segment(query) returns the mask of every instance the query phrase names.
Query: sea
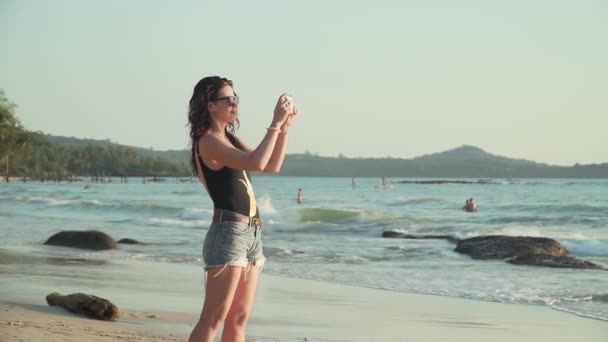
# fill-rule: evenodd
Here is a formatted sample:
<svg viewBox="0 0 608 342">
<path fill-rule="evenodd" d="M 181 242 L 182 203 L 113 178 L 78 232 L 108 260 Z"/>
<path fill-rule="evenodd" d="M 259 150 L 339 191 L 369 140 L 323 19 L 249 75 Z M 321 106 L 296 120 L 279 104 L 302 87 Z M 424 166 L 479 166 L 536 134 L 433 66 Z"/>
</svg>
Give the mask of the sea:
<svg viewBox="0 0 608 342">
<path fill-rule="evenodd" d="M 475 179 L 449 179 L 468 183 L 419 184 L 399 182 L 422 180 L 391 178 L 384 187 L 380 178 L 356 178 L 354 187 L 350 178 L 283 177 L 253 174 L 253 186 L 264 223 L 262 230 L 264 253 L 268 259 L 263 272 L 293 278 L 303 278 L 387 290 L 455 297 L 484 301 L 545 306 L 587 318 L 608 321 L 608 271 L 511 265 L 501 260 L 479 260 L 454 252 L 454 245 L 444 240 L 413 240 L 381 237 L 384 231 L 431 235 L 450 235 L 457 238 L 496 234 L 553 238 L 565 246 L 573 256 L 608 267 L 608 179 L 496 179 L 480 182 Z M 88 178 L 76 183 L 35 182 L 0 183 L 0 288 L 5 295 L 30 295 L 42 288 L 63 286 L 68 282 L 73 285 L 97 264 L 112 265 L 127 261 L 153 269 L 162 264 L 180 264 L 199 265 L 202 274 L 202 244 L 212 217 L 213 205 L 201 184 L 194 180 L 169 178 L 157 183 L 131 177 L 126 184 L 116 178 L 108 183 L 91 183 L 92 189 L 84 189 Z M 42 245 L 47 238 L 61 230 L 94 230 L 103 231 L 116 239 L 133 238 L 147 245 L 122 245 L 111 251 L 93 251 Z M 69 268 L 62 272 L 49 272 L 49 267 L 57 267 L 57 263 L 80 265 L 78 274 Z M 480 210 L 468 214 L 462 208 L 467 198 L 474 198 Z M 115 282 L 96 274 L 96 282 L 105 286 L 117 286 Z M 304 201 L 301 205 L 295 201 L 301 187 Z M 33 260 L 45 260 L 46 268 Z M 154 284 L 131 284 L 132 288 Z M 128 296 L 129 286 L 125 286 L 124 292 Z"/>
</svg>

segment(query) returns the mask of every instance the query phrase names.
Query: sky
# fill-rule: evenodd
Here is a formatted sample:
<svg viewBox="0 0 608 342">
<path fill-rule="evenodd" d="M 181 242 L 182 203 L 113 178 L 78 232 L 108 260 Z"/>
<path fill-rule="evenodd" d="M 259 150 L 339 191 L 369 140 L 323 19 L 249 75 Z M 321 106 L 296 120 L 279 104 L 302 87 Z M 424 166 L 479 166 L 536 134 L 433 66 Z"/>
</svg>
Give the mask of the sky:
<svg viewBox="0 0 608 342">
<path fill-rule="evenodd" d="M 494 154 L 560 165 L 608 163 L 608 1 L 575 0 L 499 1 L 475 0 L 384 1 L 256 1 L 54 0 L 0 0 L 0 88 L 17 107 L 17 116 L 27 129 L 58 135 L 99 139 L 158 150 L 188 148 L 187 107 L 194 85 L 205 75 L 220 75 L 233 80 L 241 101 L 239 112 L 241 126 L 238 133 L 249 145 L 257 146 L 270 123 L 276 98 L 285 91 L 292 94 L 300 112 L 289 133 L 288 153 L 311 152 L 326 156 L 410 158 L 471 144 Z"/>
</svg>

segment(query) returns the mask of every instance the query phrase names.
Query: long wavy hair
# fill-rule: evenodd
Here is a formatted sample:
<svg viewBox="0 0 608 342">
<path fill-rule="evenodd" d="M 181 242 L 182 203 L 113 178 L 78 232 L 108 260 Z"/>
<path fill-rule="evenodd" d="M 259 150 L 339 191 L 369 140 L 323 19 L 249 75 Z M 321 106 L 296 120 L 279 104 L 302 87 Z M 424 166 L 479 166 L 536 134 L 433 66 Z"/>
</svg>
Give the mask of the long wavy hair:
<svg viewBox="0 0 608 342">
<path fill-rule="evenodd" d="M 188 126 L 190 127 L 191 163 L 191 167 L 194 174 L 197 174 L 196 159 L 196 148 L 198 144 L 198 140 L 206 133 L 211 126 L 212 119 L 208 109 L 208 103 L 216 99 L 218 91 L 227 86 L 233 87 L 233 82 L 229 79 L 217 76 L 209 76 L 202 79 L 194 86 L 193 94 L 189 102 L 188 121 Z M 237 117 L 236 120 L 227 124 L 226 129 L 226 135 L 231 142 L 236 148 L 243 149 L 242 145 L 236 136 L 236 130 L 240 124 Z"/>
</svg>

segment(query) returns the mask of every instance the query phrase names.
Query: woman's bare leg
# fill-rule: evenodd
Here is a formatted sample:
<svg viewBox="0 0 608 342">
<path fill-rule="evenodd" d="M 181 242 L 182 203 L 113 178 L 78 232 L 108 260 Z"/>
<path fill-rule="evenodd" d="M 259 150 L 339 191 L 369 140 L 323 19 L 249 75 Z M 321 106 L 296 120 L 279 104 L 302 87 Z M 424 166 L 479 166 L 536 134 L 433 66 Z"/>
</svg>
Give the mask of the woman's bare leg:
<svg viewBox="0 0 608 342">
<path fill-rule="evenodd" d="M 241 274 L 235 294 L 229 311 L 225 321 L 222 337 L 222 342 L 245 342 L 245 331 L 254 300 L 259 276 L 261 271 L 261 267 L 252 266 L 245 269 Z"/>
<path fill-rule="evenodd" d="M 243 272 L 243 267 L 235 266 L 227 266 L 225 267 L 212 268 L 207 271 L 207 276 L 204 305 L 199 320 L 195 326 L 189 338 L 189 342 L 213 342 L 218 330 L 227 317 Z"/>
</svg>

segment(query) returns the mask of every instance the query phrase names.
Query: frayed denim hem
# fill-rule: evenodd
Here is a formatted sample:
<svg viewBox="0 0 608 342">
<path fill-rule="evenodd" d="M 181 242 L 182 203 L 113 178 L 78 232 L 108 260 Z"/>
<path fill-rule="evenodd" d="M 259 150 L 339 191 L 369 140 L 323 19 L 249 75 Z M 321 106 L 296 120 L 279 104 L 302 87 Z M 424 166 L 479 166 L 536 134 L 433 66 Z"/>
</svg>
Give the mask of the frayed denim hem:
<svg viewBox="0 0 608 342">
<path fill-rule="evenodd" d="M 244 281 L 246 281 L 247 274 L 252 267 L 257 267 L 261 271 L 267 259 L 263 256 L 259 258 L 254 260 L 249 260 L 245 258 L 241 258 L 236 260 L 230 261 L 224 264 L 216 265 L 206 265 L 204 270 L 208 272 L 212 268 L 216 268 L 221 267 L 221 270 L 216 274 L 212 277 L 218 277 L 226 268 L 230 266 L 241 267 L 245 268 L 245 277 Z M 209 274 L 207 272 L 206 276 Z"/>
</svg>

